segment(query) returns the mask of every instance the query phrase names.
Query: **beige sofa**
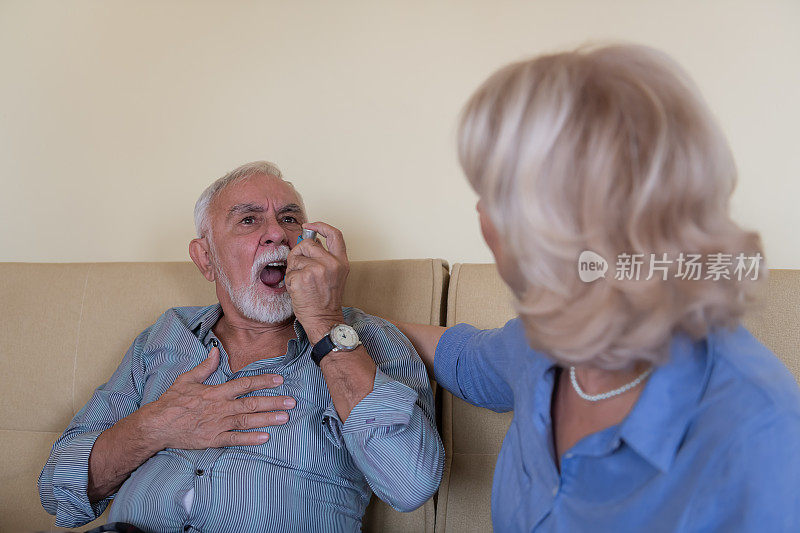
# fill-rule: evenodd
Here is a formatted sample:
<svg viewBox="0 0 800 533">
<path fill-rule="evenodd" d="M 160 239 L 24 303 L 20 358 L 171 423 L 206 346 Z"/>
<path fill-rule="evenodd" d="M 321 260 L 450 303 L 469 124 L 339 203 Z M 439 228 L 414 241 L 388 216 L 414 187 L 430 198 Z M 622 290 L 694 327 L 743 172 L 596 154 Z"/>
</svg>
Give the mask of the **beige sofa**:
<svg viewBox="0 0 800 533">
<path fill-rule="evenodd" d="M 104 382 L 113 371 L 133 338 L 168 307 L 183 305 L 203 305 L 216 302 L 212 286 L 201 277 L 191 263 L 136 263 L 46 264 L 0 263 L 0 295 L 4 309 L 0 327 L 0 391 L 0 533 L 51 529 L 54 518 L 44 512 L 39 502 L 36 480 L 53 443 L 96 386 Z M 442 260 L 353 262 L 344 302 L 374 314 L 407 321 L 435 324 L 469 322 L 480 327 L 498 327 L 513 315 L 509 294 L 492 265 L 455 265 L 451 274 Z M 491 530 L 489 506 L 493 468 L 510 417 L 471 407 L 444 391 L 437 391 L 441 429 L 447 455 L 445 473 L 438 495 L 415 512 L 400 514 L 374 498 L 364 519 L 364 531 L 482 532 Z M 783 359 L 800 380 L 800 271 L 772 271 L 765 306 L 746 321 L 751 330 Z"/>
</svg>

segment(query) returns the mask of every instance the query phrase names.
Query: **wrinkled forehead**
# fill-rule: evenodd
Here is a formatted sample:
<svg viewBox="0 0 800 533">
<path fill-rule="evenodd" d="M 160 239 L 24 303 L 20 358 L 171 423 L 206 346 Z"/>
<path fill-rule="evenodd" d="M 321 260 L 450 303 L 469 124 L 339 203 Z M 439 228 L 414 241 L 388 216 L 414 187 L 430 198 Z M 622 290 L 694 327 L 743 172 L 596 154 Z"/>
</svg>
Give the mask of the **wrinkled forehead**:
<svg viewBox="0 0 800 533">
<path fill-rule="evenodd" d="M 215 218 L 220 215 L 225 215 L 233 206 L 247 204 L 262 206 L 266 211 L 272 208 L 276 211 L 286 206 L 294 205 L 298 206 L 304 215 L 305 209 L 301 196 L 296 190 L 292 183 L 271 175 L 261 174 L 254 174 L 236 181 L 228 185 L 217 194 L 210 206 Z"/>
</svg>

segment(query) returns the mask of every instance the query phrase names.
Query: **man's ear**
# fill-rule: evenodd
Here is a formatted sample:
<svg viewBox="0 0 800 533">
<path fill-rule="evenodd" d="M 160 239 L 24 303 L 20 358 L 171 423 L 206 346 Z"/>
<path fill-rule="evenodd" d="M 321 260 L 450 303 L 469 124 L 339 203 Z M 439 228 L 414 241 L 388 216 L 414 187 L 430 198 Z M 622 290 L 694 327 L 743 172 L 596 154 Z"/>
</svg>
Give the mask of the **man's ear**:
<svg viewBox="0 0 800 533">
<path fill-rule="evenodd" d="M 215 272 L 211 261 L 210 248 L 207 239 L 203 237 L 204 238 L 196 238 L 189 242 L 189 253 L 192 260 L 205 278 L 209 281 L 215 281 Z"/>
</svg>

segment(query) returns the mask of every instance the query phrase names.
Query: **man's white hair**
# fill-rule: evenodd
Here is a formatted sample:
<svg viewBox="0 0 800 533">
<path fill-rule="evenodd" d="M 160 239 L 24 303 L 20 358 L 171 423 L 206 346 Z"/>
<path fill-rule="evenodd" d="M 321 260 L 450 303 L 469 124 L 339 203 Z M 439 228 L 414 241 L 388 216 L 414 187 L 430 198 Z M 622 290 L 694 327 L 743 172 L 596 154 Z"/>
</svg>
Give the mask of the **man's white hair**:
<svg viewBox="0 0 800 533">
<path fill-rule="evenodd" d="M 255 161 L 240 166 L 218 179 L 205 189 L 195 204 L 194 213 L 194 218 L 197 236 L 211 238 L 211 230 L 209 218 L 209 208 L 213 201 L 227 186 L 237 183 L 255 175 L 270 175 L 283 180 L 282 172 L 276 164 L 266 161 Z M 301 207 L 305 213 L 303 198 L 291 182 L 284 180 L 288 184 L 293 188 L 298 198 Z"/>
</svg>

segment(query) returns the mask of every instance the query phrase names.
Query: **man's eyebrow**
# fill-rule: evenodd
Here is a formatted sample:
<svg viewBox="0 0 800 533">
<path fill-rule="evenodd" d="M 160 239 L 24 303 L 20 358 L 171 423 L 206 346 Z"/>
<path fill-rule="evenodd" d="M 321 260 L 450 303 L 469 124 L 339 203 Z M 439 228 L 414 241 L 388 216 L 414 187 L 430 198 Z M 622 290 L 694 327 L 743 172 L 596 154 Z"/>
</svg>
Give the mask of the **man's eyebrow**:
<svg viewBox="0 0 800 533">
<path fill-rule="evenodd" d="M 251 203 L 244 203 L 240 204 L 236 204 L 229 209 L 227 217 L 229 219 L 236 216 L 246 213 L 252 213 L 254 212 L 259 213 L 264 211 L 264 207 L 257 204 Z"/>
<path fill-rule="evenodd" d="M 279 209 L 276 214 L 280 215 L 285 213 L 290 212 L 302 213 L 302 208 L 297 204 L 291 203 L 287 204 Z"/>
</svg>

